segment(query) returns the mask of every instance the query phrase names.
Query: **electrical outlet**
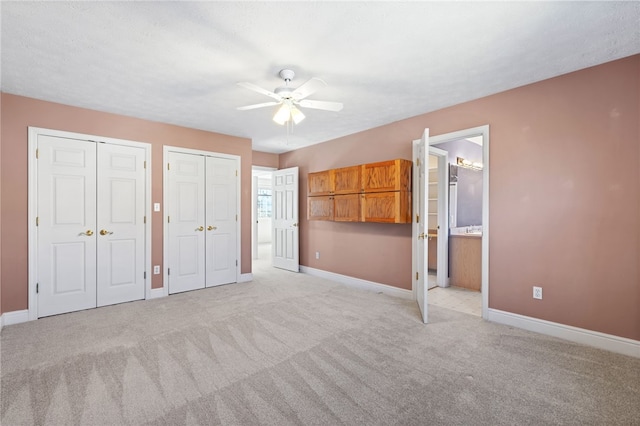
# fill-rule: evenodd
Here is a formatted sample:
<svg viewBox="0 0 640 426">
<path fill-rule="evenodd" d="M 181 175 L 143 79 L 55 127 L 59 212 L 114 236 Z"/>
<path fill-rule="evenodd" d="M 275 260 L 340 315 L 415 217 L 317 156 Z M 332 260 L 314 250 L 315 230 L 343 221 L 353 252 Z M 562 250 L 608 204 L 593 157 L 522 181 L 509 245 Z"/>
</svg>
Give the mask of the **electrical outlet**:
<svg viewBox="0 0 640 426">
<path fill-rule="evenodd" d="M 156 274 L 160 274 L 160 265 L 155 265 L 153 269 L 153 273 Z"/>
<path fill-rule="evenodd" d="M 542 299 L 542 287 L 538 287 L 534 286 L 533 289 L 533 298 L 536 299 Z"/>
<path fill-rule="evenodd" d="M 320 252 L 316 252 L 315 254 L 315 258 L 318 259 L 320 259 Z"/>
</svg>

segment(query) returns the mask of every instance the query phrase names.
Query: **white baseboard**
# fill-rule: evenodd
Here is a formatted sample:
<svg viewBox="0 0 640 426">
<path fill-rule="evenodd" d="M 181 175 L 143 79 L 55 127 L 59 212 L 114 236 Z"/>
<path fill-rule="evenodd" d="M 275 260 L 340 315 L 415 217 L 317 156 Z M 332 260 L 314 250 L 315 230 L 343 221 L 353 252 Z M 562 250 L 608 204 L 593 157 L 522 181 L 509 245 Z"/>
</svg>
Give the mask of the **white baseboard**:
<svg viewBox="0 0 640 426">
<path fill-rule="evenodd" d="M 607 334 L 548 321 L 494 309 L 488 309 L 488 320 L 494 322 L 512 326 L 535 332 L 602 349 L 638 358 L 640 358 L 640 341 Z"/>
<path fill-rule="evenodd" d="M 165 289 L 166 288 L 163 287 L 159 288 L 151 289 L 147 298 L 146 299 L 148 300 L 167 296 L 167 294 L 165 294 Z"/>
<path fill-rule="evenodd" d="M 246 274 L 241 274 L 237 282 L 240 283 L 245 282 L 249 282 L 253 280 L 253 276 L 252 273 L 244 273 Z"/>
<path fill-rule="evenodd" d="M 19 311 L 15 311 L 3 313 L 1 321 L 3 326 L 14 325 L 12 324 L 17 324 L 29 321 L 29 310 L 21 310 Z"/>
<path fill-rule="evenodd" d="M 413 294 L 411 290 L 402 289 L 388 285 L 361 279 L 309 267 L 301 265 L 300 268 L 300 272 L 310 275 L 315 276 L 337 282 L 354 288 L 381 293 L 391 296 L 406 299 L 413 299 Z"/>
</svg>

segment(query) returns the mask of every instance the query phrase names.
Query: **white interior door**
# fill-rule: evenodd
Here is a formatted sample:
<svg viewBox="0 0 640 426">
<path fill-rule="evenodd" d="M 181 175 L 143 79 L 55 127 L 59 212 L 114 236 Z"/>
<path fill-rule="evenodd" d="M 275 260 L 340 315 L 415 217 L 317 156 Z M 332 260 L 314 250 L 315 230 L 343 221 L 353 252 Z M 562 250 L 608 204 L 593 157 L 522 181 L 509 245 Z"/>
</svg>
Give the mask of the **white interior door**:
<svg viewBox="0 0 640 426">
<path fill-rule="evenodd" d="M 168 293 L 174 293 L 198 289 L 205 287 L 205 157 L 201 155 L 196 155 L 173 152 L 168 152 L 168 198 L 167 202 L 169 249 L 168 263 L 169 273 Z"/>
<path fill-rule="evenodd" d="M 437 275 L 436 282 L 439 287 L 448 287 L 448 237 L 449 233 L 448 218 L 448 190 L 449 186 L 448 165 L 448 152 L 444 150 L 429 146 L 428 151 L 429 155 L 437 156 L 438 168 L 437 191 L 437 207 L 438 211 L 437 220 Z"/>
<path fill-rule="evenodd" d="M 206 283 L 207 287 L 237 282 L 237 222 L 238 218 L 236 192 L 237 194 L 238 165 L 236 160 L 228 158 L 214 157 L 206 157 Z"/>
<path fill-rule="evenodd" d="M 38 316 L 41 317 L 96 307 L 96 144 L 78 140 L 42 135 L 38 135 L 37 203 L 38 209 L 37 248 L 38 304 Z"/>
<path fill-rule="evenodd" d="M 97 225 L 96 229 L 97 251 L 97 306 L 102 306 L 136 300 L 143 299 L 145 295 L 145 224 L 145 172 L 144 168 L 145 152 L 143 148 L 101 143 L 97 145 Z"/>
<path fill-rule="evenodd" d="M 424 279 L 428 279 L 427 261 L 428 257 L 428 247 L 426 235 L 428 231 L 427 227 L 428 199 L 428 175 L 427 149 L 429 134 L 429 129 L 425 129 L 417 148 L 417 156 L 416 160 L 418 173 L 417 180 L 417 191 L 414 191 L 415 201 L 419 207 L 417 209 L 419 217 L 417 224 L 417 235 L 415 239 L 415 247 L 416 267 L 417 271 L 415 283 L 416 287 L 415 295 L 422 317 L 424 323 L 428 323 L 428 300 L 427 293 L 428 289 Z"/>
<path fill-rule="evenodd" d="M 299 273 L 299 248 L 298 181 L 298 167 L 291 168 L 274 171 L 272 176 L 273 186 L 272 222 L 273 236 L 272 240 L 273 266 Z"/>
</svg>

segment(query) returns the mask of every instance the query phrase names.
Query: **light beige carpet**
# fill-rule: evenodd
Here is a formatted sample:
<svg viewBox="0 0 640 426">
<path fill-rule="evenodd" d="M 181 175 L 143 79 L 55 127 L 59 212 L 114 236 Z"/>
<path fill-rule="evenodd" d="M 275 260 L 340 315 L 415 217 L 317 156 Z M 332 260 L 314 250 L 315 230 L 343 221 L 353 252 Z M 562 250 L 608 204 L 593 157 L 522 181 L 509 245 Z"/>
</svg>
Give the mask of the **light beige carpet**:
<svg viewBox="0 0 640 426">
<path fill-rule="evenodd" d="M 131 424 L 170 425 L 193 424 L 279 425 L 300 424 L 333 425 L 519 425 L 527 424 L 624 425 L 640 424 L 640 360 L 486 322 L 477 317 L 432 306 L 429 326 L 421 323 L 415 302 L 347 288 L 318 278 L 277 270 L 256 262 L 254 281 L 41 319 L 37 321 L 4 327 L 1 338 L 1 425 L 110 425 Z"/>
</svg>

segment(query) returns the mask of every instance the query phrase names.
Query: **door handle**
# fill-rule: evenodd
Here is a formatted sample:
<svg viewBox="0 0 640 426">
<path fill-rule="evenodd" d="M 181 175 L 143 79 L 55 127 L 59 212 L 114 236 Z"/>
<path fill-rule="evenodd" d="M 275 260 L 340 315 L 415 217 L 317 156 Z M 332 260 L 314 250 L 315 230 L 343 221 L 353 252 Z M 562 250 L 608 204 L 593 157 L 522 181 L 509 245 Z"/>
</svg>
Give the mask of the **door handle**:
<svg viewBox="0 0 640 426">
<path fill-rule="evenodd" d="M 296 223 L 294 223 L 293 226 L 296 227 L 299 225 Z"/>
<path fill-rule="evenodd" d="M 103 229 L 98 233 L 101 233 L 99 234 L 103 236 L 106 235 L 110 235 L 114 233 L 109 231 L 108 231 L 104 229 Z"/>
<path fill-rule="evenodd" d="M 425 234 L 423 233 L 422 233 L 418 235 L 418 239 L 423 239 L 425 238 Z"/>
<path fill-rule="evenodd" d="M 204 227 L 202 226 L 199 227 L 194 230 L 197 231 L 203 231 L 204 229 Z"/>
<path fill-rule="evenodd" d="M 207 228 L 207 230 L 211 231 L 212 230 L 216 230 L 217 228 L 217 227 L 209 225 Z"/>
<path fill-rule="evenodd" d="M 93 231 L 92 230 L 88 230 L 79 234 L 80 235 L 92 236 L 93 235 Z"/>
</svg>

